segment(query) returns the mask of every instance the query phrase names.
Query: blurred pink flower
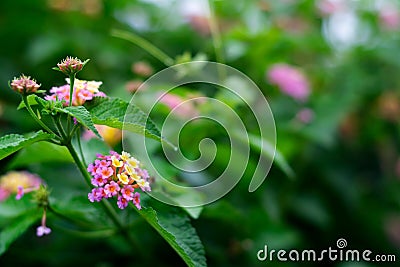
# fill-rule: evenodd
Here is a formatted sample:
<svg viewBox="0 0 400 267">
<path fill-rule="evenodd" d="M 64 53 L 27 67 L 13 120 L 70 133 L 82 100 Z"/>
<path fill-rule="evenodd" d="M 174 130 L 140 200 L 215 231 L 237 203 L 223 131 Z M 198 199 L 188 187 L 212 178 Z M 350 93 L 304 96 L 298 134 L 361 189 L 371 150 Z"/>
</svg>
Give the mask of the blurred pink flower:
<svg viewBox="0 0 400 267">
<path fill-rule="evenodd" d="M 270 83 L 278 86 L 282 92 L 292 97 L 297 100 L 302 101 L 306 101 L 310 93 L 309 83 L 307 79 L 301 71 L 296 68 L 286 64 L 280 63 L 272 66 L 268 71 L 267 76 Z"/>
<path fill-rule="evenodd" d="M 146 89 L 145 83 L 141 80 L 137 79 L 133 80 L 131 80 L 126 83 L 125 86 L 126 89 L 129 93 L 133 93 L 139 90 L 143 90 Z"/>
<path fill-rule="evenodd" d="M 300 110 L 296 115 L 297 120 L 298 120 L 303 123 L 306 124 L 310 123 L 313 119 L 315 114 L 314 114 L 313 110 L 312 110 L 308 108 L 304 108 Z"/>
<path fill-rule="evenodd" d="M 193 101 L 197 100 L 192 100 L 192 101 L 186 102 L 188 99 L 183 98 L 177 95 L 176 95 L 168 93 L 163 95 L 162 95 L 159 101 L 164 104 L 172 110 L 174 114 L 180 117 L 187 118 L 193 117 L 198 115 L 198 111 L 195 106 Z M 184 104 L 181 103 L 185 102 Z"/>
<path fill-rule="evenodd" d="M 17 193 L 16 198 L 19 199 L 24 195 L 22 194 L 38 189 L 42 181 L 40 177 L 34 174 L 30 173 L 26 171 L 12 171 L 0 177 L 0 202 L 6 199 L 13 193 Z"/>
<path fill-rule="evenodd" d="M 275 21 L 276 25 L 287 33 L 298 34 L 303 34 L 310 30 L 310 26 L 307 21 L 300 17 L 292 16 L 279 16 L 281 17 L 277 17 Z"/>
<path fill-rule="evenodd" d="M 389 215 L 384 221 L 384 229 L 386 233 L 387 236 L 391 242 L 397 246 L 400 246 L 400 217 L 397 213 L 397 215 L 393 214 L 394 215 Z"/>
<path fill-rule="evenodd" d="M 317 7 L 319 11 L 322 15 L 329 15 L 342 11 L 346 8 L 346 3 L 342 0 L 319 0 L 317 3 Z"/>
<path fill-rule="evenodd" d="M 131 68 L 132 72 L 138 75 L 145 77 L 147 77 L 153 74 L 154 72 L 154 71 L 151 65 L 146 62 L 142 61 L 138 61 L 138 62 L 133 63 Z"/>
<path fill-rule="evenodd" d="M 399 9 L 395 6 L 390 5 L 386 5 L 379 10 L 379 15 L 380 25 L 384 28 L 388 30 L 395 30 L 399 28 L 400 24 L 400 13 Z"/>
<path fill-rule="evenodd" d="M 192 28 L 199 33 L 204 36 L 209 36 L 211 32 L 210 27 L 209 18 L 205 16 L 192 14 L 187 16 L 187 19 Z"/>
</svg>

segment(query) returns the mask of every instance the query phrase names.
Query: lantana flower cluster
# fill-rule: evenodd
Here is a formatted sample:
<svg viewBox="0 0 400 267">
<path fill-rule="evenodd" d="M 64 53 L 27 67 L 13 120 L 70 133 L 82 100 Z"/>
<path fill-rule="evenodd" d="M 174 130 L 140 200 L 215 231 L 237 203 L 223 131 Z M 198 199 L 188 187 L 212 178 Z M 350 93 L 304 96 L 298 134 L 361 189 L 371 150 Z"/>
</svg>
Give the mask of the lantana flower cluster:
<svg viewBox="0 0 400 267">
<path fill-rule="evenodd" d="M 12 193 L 16 193 L 16 199 L 18 200 L 26 193 L 32 191 L 37 190 L 42 183 L 41 178 L 35 174 L 25 171 L 12 171 L 0 177 L 0 201 L 6 200 Z"/>
<path fill-rule="evenodd" d="M 92 176 L 91 184 L 95 186 L 88 195 L 88 199 L 92 202 L 98 202 L 104 199 L 116 197 L 117 199 L 117 204 L 120 209 L 126 208 L 131 201 L 138 209 L 141 209 L 140 200 L 140 193 L 134 191 L 140 188 L 142 192 L 151 191 L 148 171 L 139 167 L 140 162 L 128 153 L 123 151 L 121 155 L 114 151 L 110 151 L 110 155 L 106 155 L 98 154 L 94 163 L 89 164 L 87 169 Z"/>
<path fill-rule="evenodd" d="M 74 89 L 72 99 L 72 106 L 78 106 L 83 105 L 86 101 L 91 100 L 95 97 L 106 97 L 105 93 L 99 91 L 99 87 L 102 85 L 102 81 L 90 81 L 74 79 Z M 68 107 L 70 100 L 70 79 L 66 77 L 67 84 L 59 87 L 52 87 L 50 90 L 51 95 L 46 95 L 44 99 L 53 101 L 60 100 L 65 100 L 63 105 Z"/>
</svg>

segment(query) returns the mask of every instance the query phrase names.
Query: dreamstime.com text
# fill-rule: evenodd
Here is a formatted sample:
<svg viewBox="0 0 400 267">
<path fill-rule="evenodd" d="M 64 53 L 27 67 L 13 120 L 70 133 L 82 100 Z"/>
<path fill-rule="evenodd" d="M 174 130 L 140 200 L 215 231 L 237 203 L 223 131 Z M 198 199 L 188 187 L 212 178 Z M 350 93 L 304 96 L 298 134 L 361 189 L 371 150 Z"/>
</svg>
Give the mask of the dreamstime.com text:
<svg viewBox="0 0 400 267">
<path fill-rule="evenodd" d="M 375 256 L 371 250 L 357 250 L 345 249 L 347 246 L 347 242 L 344 238 L 339 238 L 336 243 L 336 248 L 330 247 L 319 252 L 311 249 L 307 250 L 296 250 L 294 249 L 289 251 L 281 249 L 279 250 L 269 250 L 267 245 L 262 249 L 257 252 L 257 256 L 258 260 L 263 261 L 284 261 L 303 262 L 332 261 L 343 261 L 345 262 L 350 261 L 357 262 L 361 261 L 370 262 L 396 262 L 396 256 L 392 254 L 383 255 L 385 254 L 378 255 L 377 253 Z"/>
</svg>

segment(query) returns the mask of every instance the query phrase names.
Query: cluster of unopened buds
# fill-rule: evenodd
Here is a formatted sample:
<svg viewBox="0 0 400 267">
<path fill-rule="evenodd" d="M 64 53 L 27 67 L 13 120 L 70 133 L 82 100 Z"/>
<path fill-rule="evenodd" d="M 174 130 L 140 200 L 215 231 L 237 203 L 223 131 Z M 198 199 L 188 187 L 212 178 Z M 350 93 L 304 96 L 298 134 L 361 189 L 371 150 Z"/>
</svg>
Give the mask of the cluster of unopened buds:
<svg viewBox="0 0 400 267">
<path fill-rule="evenodd" d="M 105 198 L 105 199 L 115 197 L 117 198 L 117 204 L 120 209 L 126 208 L 131 201 L 137 209 L 141 209 L 140 200 L 140 193 L 134 191 L 140 188 L 143 192 L 150 191 L 149 176 L 147 170 L 140 168 L 139 161 L 133 157 L 128 153 L 123 151 L 121 155 L 114 151 L 110 151 L 110 155 L 104 155 L 98 154 L 94 163 L 89 164 L 88 170 L 92 177 L 91 183 L 95 186 L 88 195 L 88 199 L 92 202 L 98 202 Z"/>
<path fill-rule="evenodd" d="M 21 94 L 32 94 L 37 92 L 41 85 L 36 82 L 36 80 L 30 78 L 32 77 L 29 76 L 22 75 L 18 78 L 14 78 L 10 83 L 10 87 L 15 91 Z"/>
<path fill-rule="evenodd" d="M 57 64 L 57 68 L 55 68 L 55 69 L 60 71 L 67 75 L 75 74 L 82 70 L 85 65 L 89 60 L 87 60 L 83 62 L 80 59 L 72 57 L 68 56 L 70 57 L 67 57 L 59 63 Z"/>
</svg>

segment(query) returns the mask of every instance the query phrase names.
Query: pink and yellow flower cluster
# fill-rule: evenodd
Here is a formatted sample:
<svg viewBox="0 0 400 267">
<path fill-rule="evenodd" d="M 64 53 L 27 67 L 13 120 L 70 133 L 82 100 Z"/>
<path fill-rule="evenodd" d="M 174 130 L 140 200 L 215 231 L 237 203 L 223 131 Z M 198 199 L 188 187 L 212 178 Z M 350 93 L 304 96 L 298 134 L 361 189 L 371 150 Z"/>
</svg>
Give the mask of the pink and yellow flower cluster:
<svg viewBox="0 0 400 267">
<path fill-rule="evenodd" d="M 131 201 L 138 209 L 141 209 L 140 200 L 140 194 L 134 191 L 139 188 L 144 192 L 151 191 L 148 171 L 139 167 L 140 162 L 128 153 L 123 151 L 121 155 L 114 151 L 110 151 L 110 155 L 104 155 L 98 154 L 94 163 L 90 164 L 87 169 L 92 176 L 91 184 L 95 186 L 88 195 L 88 199 L 92 202 L 98 202 L 105 198 L 117 197 L 117 204 L 120 209 L 126 208 Z"/>
<path fill-rule="evenodd" d="M 88 81 L 75 79 L 74 84 L 74 89 L 72 99 L 72 106 L 78 106 L 83 105 L 86 101 L 91 100 L 96 96 L 100 97 L 104 97 L 106 96 L 103 92 L 99 91 L 99 87 L 101 86 L 102 82 L 96 81 Z M 45 99 L 53 101 L 60 100 L 65 100 L 64 106 L 68 106 L 70 101 L 70 79 L 66 77 L 67 84 L 59 87 L 52 87 L 50 90 L 51 95 L 46 96 Z"/>
<path fill-rule="evenodd" d="M 26 171 L 12 171 L 0 177 L 0 201 L 6 200 L 11 194 L 16 193 L 16 198 L 17 200 L 21 199 L 24 194 L 32 191 L 37 190 L 42 183 L 42 181 L 40 177 L 34 174 L 30 173 Z"/>
</svg>

